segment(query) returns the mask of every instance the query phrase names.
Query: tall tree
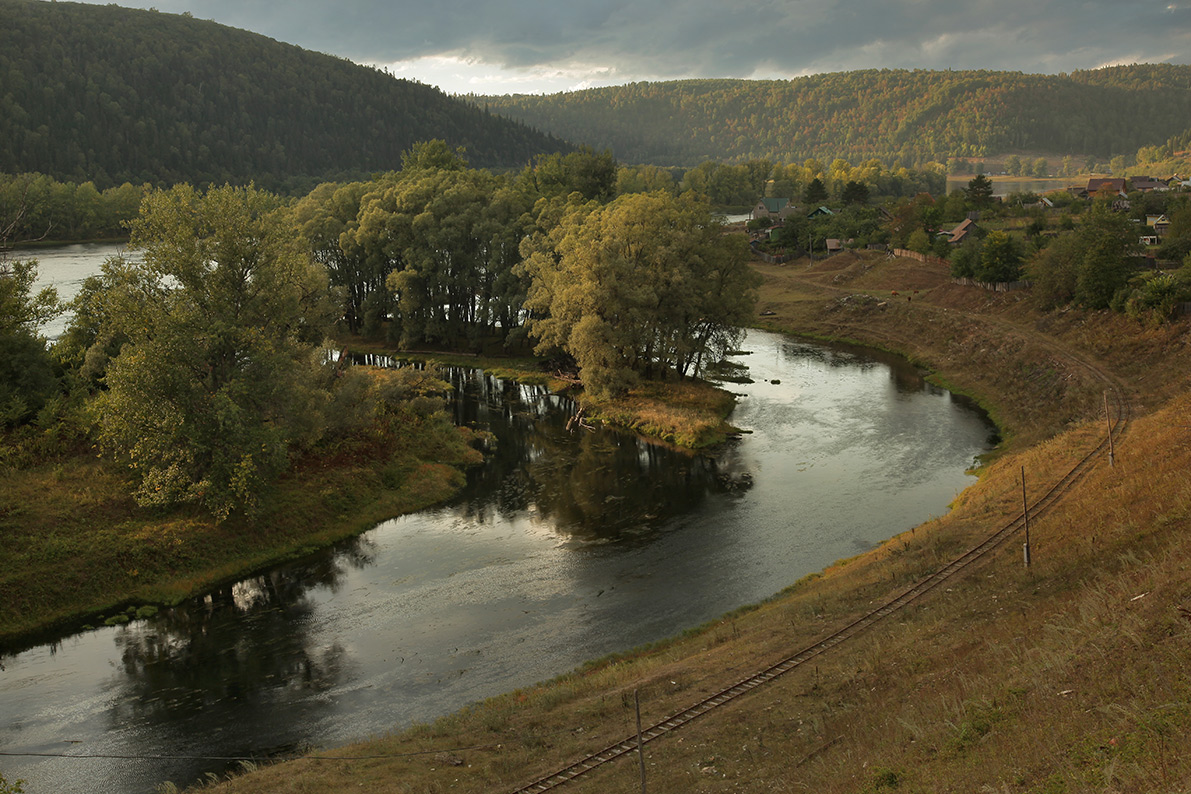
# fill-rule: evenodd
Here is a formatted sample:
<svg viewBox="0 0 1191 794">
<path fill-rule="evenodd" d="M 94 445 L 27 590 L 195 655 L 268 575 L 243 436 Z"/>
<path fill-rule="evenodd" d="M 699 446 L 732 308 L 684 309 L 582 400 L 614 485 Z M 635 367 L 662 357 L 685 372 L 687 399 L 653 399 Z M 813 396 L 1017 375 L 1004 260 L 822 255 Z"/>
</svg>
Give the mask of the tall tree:
<svg viewBox="0 0 1191 794">
<path fill-rule="evenodd" d="M 808 181 L 804 194 L 804 201 L 809 205 L 816 205 L 826 200 L 828 196 L 826 187 L 821 179 L 817 176 Z"/>
<path fill-rule="evenodd" d="M 1117 293 L 1126 287 L 1133 272 L 1130 260 L 1140 249 L 1136 228 L 1125 215 L 1112 211 L 1106 203 L 1096 201 L 1090 211 L 1085 214 L 1078 235 L 1082 249 L 1082 256 L 1076 269 L 1075 302 L 1089 308 L 1108 308 Z"/>
<path fill-rule="evenodd" d="M 238 508 L 251 509 L 261 488 L 286 465 L 291 446 L 314 440 L 319 433 L 326 394 L 320 383 L 320 345 L 333 314 L 325 274 L 295 242 L 276 197 L 253 188 L 214 188 L 202 194 L 185 185 L 147 196 L 140 216 L 132 225 L 131 244 L 143 251 L 143 262 L 124 265 L 133 277 L 115 280 L 120 287 L 108 297 L 111 321 L 128 340 L 106 370 L 107 389 L 95 403 L 103 448 L 125 460 L 140 479 L 135 495 L 141 504 L 199 502 L 221 518 Z"/>
<path fill-rule="evenodd" d="M 615 395 L 631 387 L 640 376 L 698 375 L 704 367 L 721 358 L 737 339 L 737 327 L 747 318 L 756 278 L 747 265 L 748 253 L 744 235 L 725 235 L 706 204 L 689 193 L 676 198 L 663 192 L 622 196 L 608 205 L 572 202 L 565 210 L 559 225 L 527 244 L 523 269 L 532 279 L 527 306 L 535 314 L 530 331 L 539 341 L 539 353 L 558 348 L 575 357 L 586 388 L 597 397 Z"/>
<path fill-rule="evenodd" d="M 1014 282 L 1020 279 L 1023 258 L 1020 246 L 1016 240 L 1003 231 L 991 231 L 983 242 L 980 253 L 979 263 L 975 270 L 976 278 L 987 283 Z"/>
<path fill-rule="evenodd" d="M 986 207 L 991 204 L 993 193 L 993 183 L 982 173 L 978 173 L 973 179 L 969 181 L 966 192 L 968 200 L 973 206 L 980 208 Z"/>
</svg>

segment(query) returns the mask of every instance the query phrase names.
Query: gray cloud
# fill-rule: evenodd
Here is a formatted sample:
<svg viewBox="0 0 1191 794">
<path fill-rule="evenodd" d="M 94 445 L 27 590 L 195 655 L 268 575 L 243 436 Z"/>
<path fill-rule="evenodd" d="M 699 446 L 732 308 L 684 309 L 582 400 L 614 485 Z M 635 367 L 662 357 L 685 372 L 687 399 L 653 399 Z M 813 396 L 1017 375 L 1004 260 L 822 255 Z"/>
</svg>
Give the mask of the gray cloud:
<svg viewBox="0 0 1191 794">
<path fill-rule="evenodd" d="M 736 7 L 718 0 L 574 0 L 508 0 L 496 3 L 473 0 L 440 0 L 434 4 L 377 0 L 151 0 L 140 5 L 212 19 L 312 49 L 364 62 L 385 63 L 445 54 L 512 69 L 556 65 L 612 69 L 625 80 L 649 78 L 783 76 L 861 68 L 985 68 L 1054 73 L 1131 61 L 1191 62 L 1191 2 L 1160 0 L 852 0 L 765 0 Z"/>
</svg>

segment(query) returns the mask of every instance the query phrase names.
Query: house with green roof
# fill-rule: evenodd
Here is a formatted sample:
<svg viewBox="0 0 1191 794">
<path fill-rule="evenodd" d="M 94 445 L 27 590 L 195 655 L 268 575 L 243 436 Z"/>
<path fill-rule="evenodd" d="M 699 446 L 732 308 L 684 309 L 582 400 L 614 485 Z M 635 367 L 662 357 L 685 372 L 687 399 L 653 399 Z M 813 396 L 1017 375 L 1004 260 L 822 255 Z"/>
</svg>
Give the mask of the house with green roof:
<svg viewBox="0 0 1191 794">
<path fill-rule="evenodd" d="M 753 209 L 751 215 L 751 219 L 767 218 L 777 220 L 784 219 L 796 209 L 790 202 L 789 198 L 761 198 Z"/>
</svg>

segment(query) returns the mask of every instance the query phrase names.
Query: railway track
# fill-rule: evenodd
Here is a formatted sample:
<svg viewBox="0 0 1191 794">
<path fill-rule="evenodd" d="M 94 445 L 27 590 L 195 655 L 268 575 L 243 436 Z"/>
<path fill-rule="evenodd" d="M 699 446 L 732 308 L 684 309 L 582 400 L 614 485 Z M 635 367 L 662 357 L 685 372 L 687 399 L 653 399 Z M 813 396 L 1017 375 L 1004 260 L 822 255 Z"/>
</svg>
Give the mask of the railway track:
<svg viewBox="0 0 1191 794">
<path fill-rule="evenodd" d="M 1130 420 L 1131 406 L 1125 394 L 1108 376 L 1092 368 L 1112 392 L 1117 411 L 1115 420 L 1109 420 L 1109 431 L 1099 444 L 1079 461 L 1021 514 L 943 567 L 851 623 L 805 647 L 794 654 L 701 700 L 689 707 L 642 729 L 641 742 L 646 743 L 663 736 L 708 713 L 801 666 L 885 620 L 987 557 L 1025 526 L 1027 519 L 1044 515 L 1089 472 L 1097 460 L 1110 450 L 1113 440 L 1123 436 Z M 622 756 L 635 752 L 638 748 L 637 736 L 633 735 L 589 755 L 556 772 L 515 789 L 511 794 L 539 794 L 569 783 Z"/>
</svg>

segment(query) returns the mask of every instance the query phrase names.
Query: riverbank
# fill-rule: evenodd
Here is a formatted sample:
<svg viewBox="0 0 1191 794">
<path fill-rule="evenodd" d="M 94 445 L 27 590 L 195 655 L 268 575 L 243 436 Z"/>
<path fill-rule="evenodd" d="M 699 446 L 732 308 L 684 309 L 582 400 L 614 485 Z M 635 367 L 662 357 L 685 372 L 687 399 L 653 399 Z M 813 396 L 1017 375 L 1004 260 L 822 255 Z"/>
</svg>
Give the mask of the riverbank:
<svg viewBox="0 0 1191 794">
<path fill-rule="evenodd" d="M 464 483 L 463 469 L 480 461 L 480 453 L 470 447 L 470 430 L 456 431 L 443 419 L 406 426 L 406 442 L 395 450 L 376 451 L 379 456 L 316 452 L 299 459 L 265 499 L 254 516 L 235 515 L 220 525 L 200 510 L 149 510 L 137 507 L 128 495 L 133 488 L 124 472 L 111 462 L 95 457 L 84 441 L 50 455 L 30 454 L 40 462 L 11 470 L 0 488 L 0 528 L 7 540 L 9 564 L 0 567 L 0 648 L 16 648 L 65 629 L 126 622 L 132 617 L 168 605 L 288 559 L 299 557 L 370 529 L 381 521 L 428 507 L 454 495 Z M 687 449 L 700 449 L 720 443 L 735 429 L 725 421 L 733 406 L 732 395 L 707 383 L 687 381 L 643 385 L 622 399 L 608 402 L 582 402 L 585 422 L 604 422 Z M 482 368 L 494 376 L 566 391 L 574 385 L 542 371 L 534 358 L 480 357 L 435 352 L 408 356 L 445 364 Z M 393 355 L 388 346 L 351 339 L 340 340 L 351 352 Z"/>
<path fill-rule="evenodd" d="M 502 356 L 468 355 L 441 351 L 396 352 L 386 344 L 361 340 L 357 337 L 339 337 L 339 345 L 352 351 L 435 363 L 444 366 L 462 366 L 482 369 L 493 376 L 546 387 L 574 398 L 583 410 L 583 419 L 588 422 L 599 422 L 692 451 L 706 450 L 720 444 L 739 430 L 727 421 L 736 402 L 732 393 L 702 380 L 691 379 L 644 382 L 621 397 L 610 400 L 593 400 L 584 393 L 577 381 L 562 374 L 543 371 L 540 359 L 529 356 Z"/>
<path fill-rule="evenodd" d="M 220 524 L 201 509 L 152 510 L 138 507 L 129 496 L 132 487 L 125 472 L 109 460 L 95 457 L 83 443 L 51 455 L 36 464 L 9 469 L 0 488 L 0 523 L 5 541 L 6 563 L 0 567 L 0 647 L 17 648 L 70 627 L 126 622 L 138 611 L 176 602 L 279 562 L 301 556 L 368 529 L 380 521 L 443 501 L 462 488 L 465 468 L 482 460 L 471 444 L 471 431 L 457 429 L 443 418 L 428 418 L 403 425 L 404 437 L 385 450 L 351 450 L 301 457 L 263 497 L 259 511 L 252 516 L 234 515 Z"/>
<path fill-rule="evenodd" d="M 1009 435 L 1000 453 L 946 515 L 804 580 L 756 608 L 742 610 L 666 643 L 590 664 L 547 685 L 513 692 L 425 726 L 315 758 L 269 767 L 216 788 L 226 792 L 337 791 L 407 792 L 511 790 L 634 733 L 637 696 L 645 725 L 658 721 L 847 625 L 972 546 L 1021 513 L 1024 471 L 1030 494 L 1042 493 L 1097 447 L 1104 433 L 1103 391 L 1116 389 L 1133 411 L 1110 468 L 1104 456 L 1058 503 L 1031 520 L 1033 566 L 1023 567 L 1019 534 L 971 571 L 791 673 L 644 749 L 650 792 L 799 790 L 838 792 L 901 790 L 1001 790 L 1026 792 L 1179 790 L 1191 783 L 1191 759 L 1185 739 L 1191 726 L 1191 682 L 1184 673 L 1191 650 L 1191 577 L 1184 562 L 1191 553 L 1191 451 L 1185 418 L 1191 407 L 1187 322 L 1151 331 L 1107 314 L 1036 315 L 1022 295 L 994 295 L 951 285 L 943 273 L 885 257 L 844 255 L 825 262 L 766 269 L 760 310 L 771 327 L 898 349 L 982 401 Z M 574 791 L 633 792 L 641 787 L 635 759 L 621 759 L 570 785 Z"/>
</svg>

